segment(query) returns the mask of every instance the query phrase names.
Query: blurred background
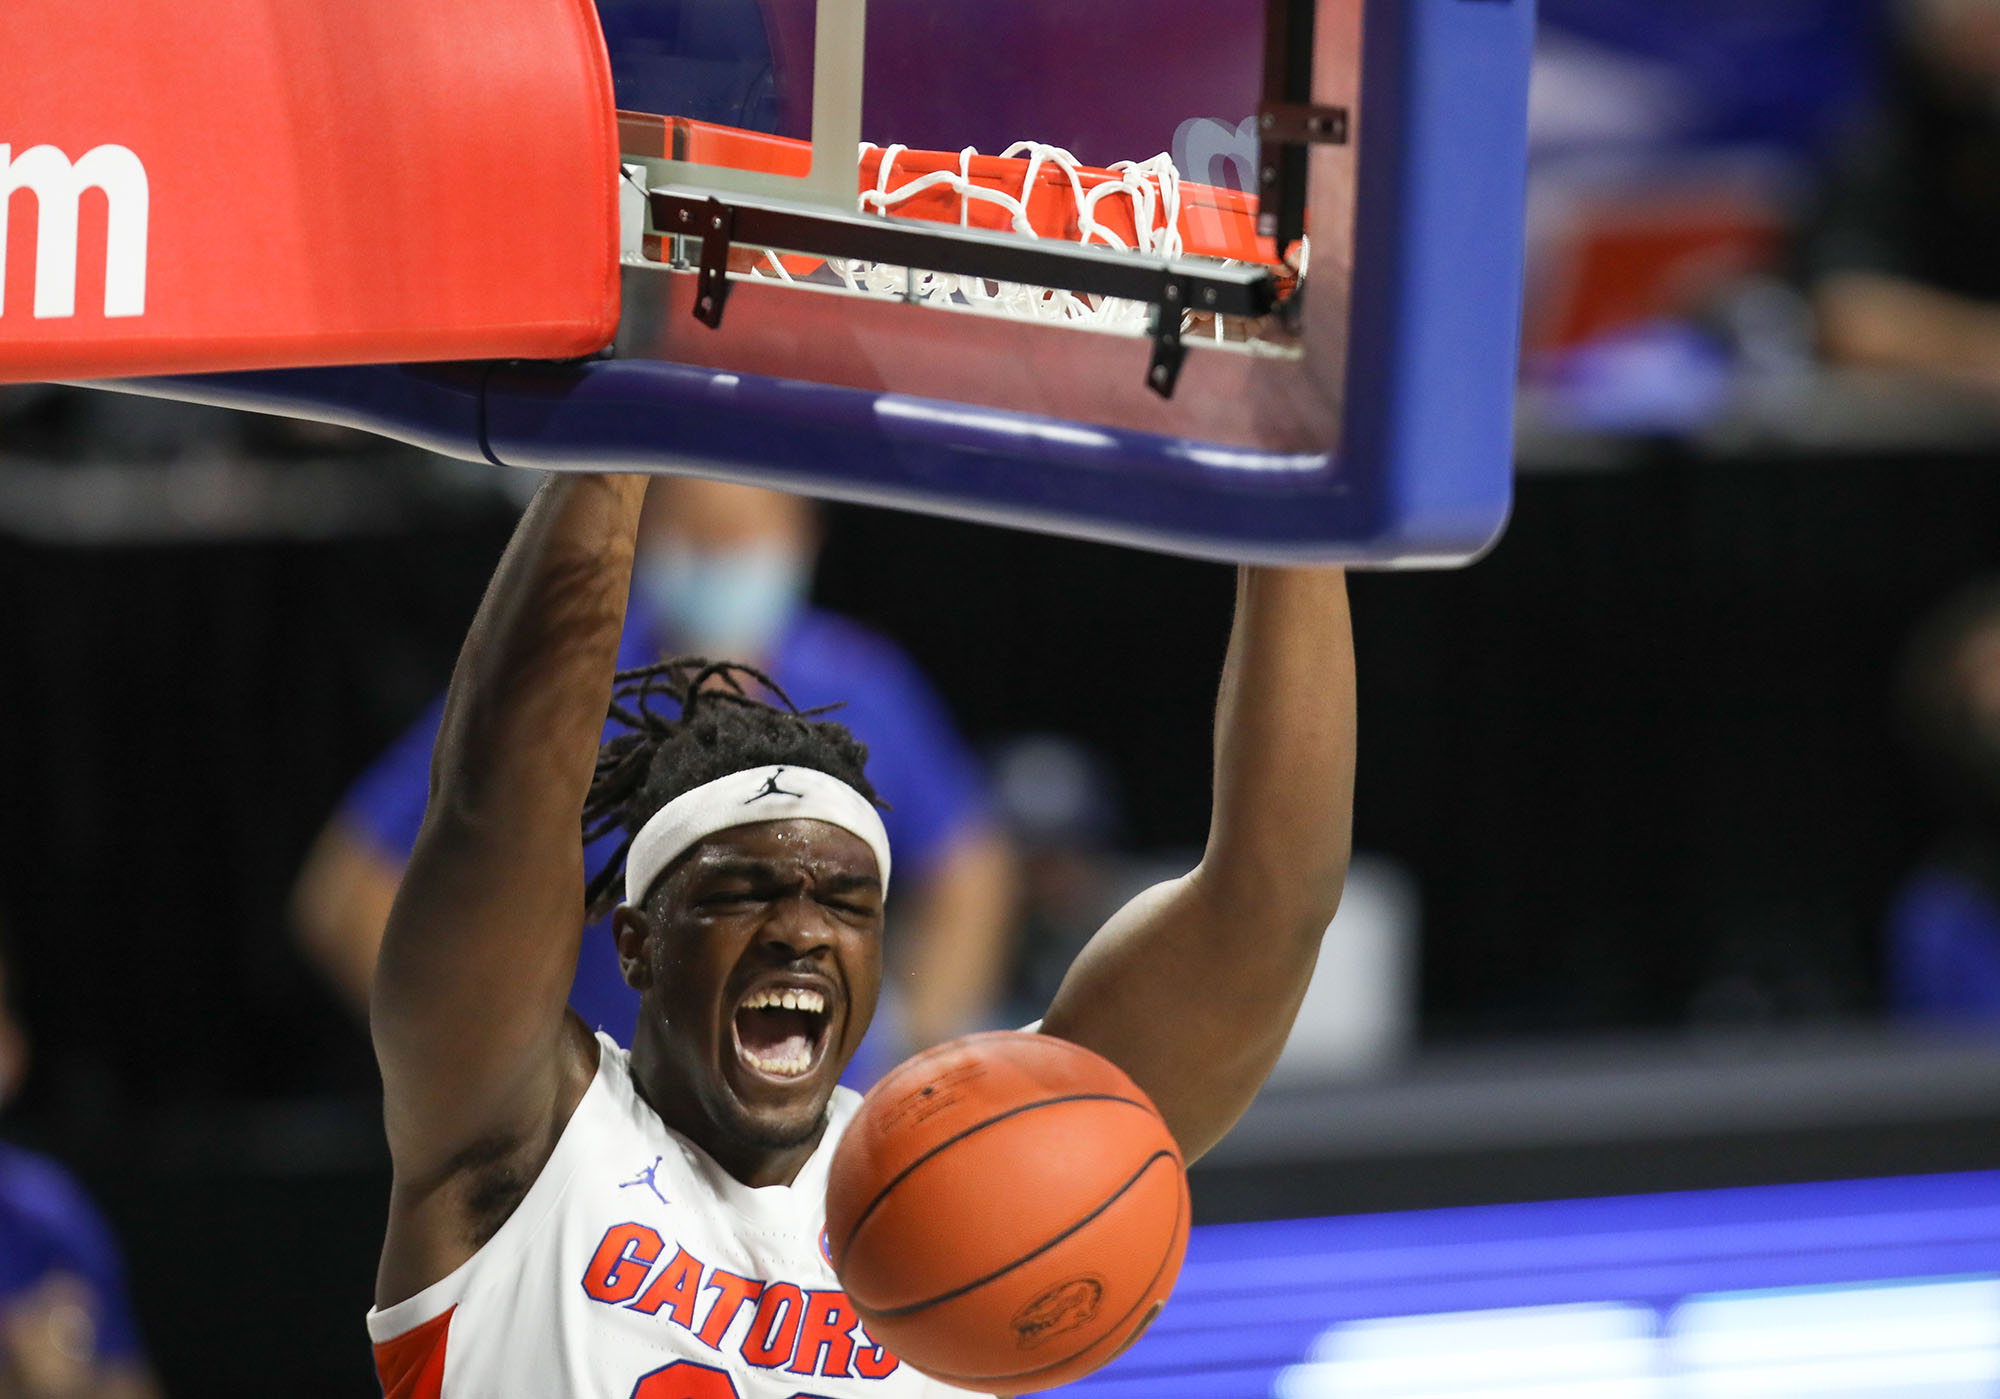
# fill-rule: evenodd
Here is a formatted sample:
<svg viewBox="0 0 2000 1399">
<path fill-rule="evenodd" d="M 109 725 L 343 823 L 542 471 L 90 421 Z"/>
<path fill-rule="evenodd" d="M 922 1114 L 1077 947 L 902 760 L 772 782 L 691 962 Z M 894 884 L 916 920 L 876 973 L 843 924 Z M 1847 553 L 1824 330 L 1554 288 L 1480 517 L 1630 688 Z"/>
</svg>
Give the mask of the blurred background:
<svg viewBox="0 0 2000 1399">
<path fill-rule="evenodd" d="M 1953 1368 L 1687 1393 L 2000 1393 L 1999 1186 L 2000 1142 L 2000 3 L 1974 0 L 1542 0 L 1515 519 L 1497 549 L 1466 572 L 1354 578 L 1362 730 L 1356 874 L 1292 1048 L 1262 1103 L 1194 1175 L 1199 1235 L 1182 1302 L 1102 1393 L 1169 1394 L 1175 1366 L 1209 1373 L 1190 1393 L 1488 1393 L 1409 1381 L 1417 1355 L 1498 1355 L 1482 1317 L 1506 1314 L 1520 1355 L 1614 1357 L 1571 1393 L 1642 1393 L 1656 1352 L 1787 1325 L 1810 1353 L 1870 1317 L 1887 1356 L 1917 1353 L 1884 1317 L 1958 1318 Z M 362 1330 L 388 1177 L 372 1061 L 336 930 L 351 883 L 312 866 L 344 829 L 365 858 L 401 858 L 358 825 L 355 782 L 421 728 L 531 481 L 334 430 L 110 395 L 35 386 L 0 395 L 0 974 L 19 1034 L 0 1031 L 0 1140 L 64 1167 L 90 1327 L 122 1393 L 356 1395 L 374 1392 Z M 711 591 L 731 565 L 766 591 L 734 621 L 771 648 L 811 605 L 897 650 L 963 779 L 941 824 L 987 860 L 982 942 L 950 1004 L 905 1006 L 877 1053 L 1037 1014 L 1081 938 L 1133 888 L 1187 867 L 1206 830 L 1209 718 L 1232 592 L 1226 568 L 855 508 L 813 516 L 786 576 L 748 568 L 744 535 L 680 542 Z M 0 1219 L 0 1294 L 53 1337 L 79 1308 L 45 1292 Z M 1271 1313 L 1232 1351 L 1206 1308 L 1312 1275 L 1322 1301 Z M 1582 1237 L 1737 1269 L 1583 1279 Z M 1804 1317 L 1715 1301 L 1717 1289 L 1840 1284 Z M 1442 1248 L 1393 1278 L 1356 1262 L 1335 1288 L 1326 1259 L 1380 1258 Z M 1951 1222 L 1907 1236 L 1853 1223 L 1918 1215 Z M 952 965 L 950 934 L 927 922 L 909 943 Z M 1801 1185 L 1912 1178 L 1904 1189 Z M 1590 1197 L 1721 1190 L 1606 1204 Z M 1406 1387 L 1369 1387 L 1388 1362 Z"/>
</svg>

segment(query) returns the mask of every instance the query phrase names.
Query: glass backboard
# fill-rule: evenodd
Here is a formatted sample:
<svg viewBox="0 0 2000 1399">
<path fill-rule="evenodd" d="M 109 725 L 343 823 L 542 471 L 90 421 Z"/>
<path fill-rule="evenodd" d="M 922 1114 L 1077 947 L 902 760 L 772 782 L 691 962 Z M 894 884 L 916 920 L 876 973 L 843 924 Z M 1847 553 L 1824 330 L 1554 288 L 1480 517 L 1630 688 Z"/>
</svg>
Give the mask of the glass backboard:
<svg viewBox="0 0 2000 1399">
<path fill-rule="evenodd" d="M 1357 161 L 1351 131 L 1362 82 L 1361 0 L 1256 0 L 1225 7 L 1175 0 L 1081 9 L 1065 0 L 991 0 L 943 5 L 916 0 L 711 0 L 702 11 L 733 15 L 745 72 L 765 58 L 763 83 L 679 84 L 688 97 L 664 112 L 635 109 L 677 93 L 655 74 L 688 63 L 690 7 L 607 0 L 602 7 L 620 105 L 633 197 L 620 354 L 957 403 L 1281 453 L 1314 452 L 1338 441 L 1349 329 Z M 1131 251 L 1131 262 L 1180 273 L 1136 279 L 1142 292 L 1181 292 L 1178 305 L 1015 280 L 1074 270 L 1017 265 L 1005 243 Z M 713 287 L 698 272 L 717 208 L 734 215 L 727 288 Z M 1284 247 L 1258 216 L 1278 191 L 1295 205 Z M 870 222 L 923 233 L 913 246 L 870 249 Z M 719 316 L 696 314 L 713 289 L 727 297 Z M 864 256 L 813 257 L 836 242 Z M 1156 353 L 1162 327 L 1185 348 Z"/>
</svg>

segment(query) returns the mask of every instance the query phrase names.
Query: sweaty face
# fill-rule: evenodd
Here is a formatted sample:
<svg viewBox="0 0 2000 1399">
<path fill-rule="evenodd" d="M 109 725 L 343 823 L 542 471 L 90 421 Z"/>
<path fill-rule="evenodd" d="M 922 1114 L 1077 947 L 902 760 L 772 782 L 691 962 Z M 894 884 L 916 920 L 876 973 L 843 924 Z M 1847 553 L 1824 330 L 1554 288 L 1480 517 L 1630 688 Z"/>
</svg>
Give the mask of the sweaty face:
<svg viewBox="0 0 2000 1399">
<path fill-rule="evenodd" d="M 677 860 L 647 898 L 648 931 L 637 976 L 644 999 L 638 1038 L 652 1042 L 656 1081 L 642 1084 L 667 1120 L 731 1168 L 742 1157 L 792 1148 L 812 1140 L 821 1128 L 831 1092 L 871 1021 L 880 985 L 883 897 L 874 854 L 859 837 L 823 821 L 799 819 L 732 828 L 705 840 Z"/>
</svg>

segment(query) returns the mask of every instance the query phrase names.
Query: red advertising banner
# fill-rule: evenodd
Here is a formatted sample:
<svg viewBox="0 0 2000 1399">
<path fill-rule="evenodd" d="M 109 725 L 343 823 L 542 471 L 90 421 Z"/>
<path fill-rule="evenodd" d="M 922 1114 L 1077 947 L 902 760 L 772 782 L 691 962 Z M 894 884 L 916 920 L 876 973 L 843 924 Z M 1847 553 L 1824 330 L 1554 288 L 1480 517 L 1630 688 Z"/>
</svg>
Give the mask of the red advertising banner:
<svg viewBox="0 0 2000 1399">
<path fill-rule="evenodd" d="M 608 64 L 590 0 L 51 0 L 0 7 L 0 382 L 463 358 L 564 358 L 599 350 L 615 333 L 618 297 L 617 130 Z"/>
</svg>

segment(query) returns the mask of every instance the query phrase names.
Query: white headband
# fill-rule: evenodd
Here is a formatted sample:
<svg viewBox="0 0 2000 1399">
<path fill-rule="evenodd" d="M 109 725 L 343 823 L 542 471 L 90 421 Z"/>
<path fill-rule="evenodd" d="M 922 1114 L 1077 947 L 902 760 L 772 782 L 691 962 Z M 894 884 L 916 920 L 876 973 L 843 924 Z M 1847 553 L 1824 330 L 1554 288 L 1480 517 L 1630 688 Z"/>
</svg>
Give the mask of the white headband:
<svg viewBox="0 0 2000 1399">
<path fill-rule="evenodd" d="M 787 765 L 742 770 L 707 783 L 673 798 L 644 824 L 628 852 L 625 875 L 625 901 L 638 905 L 657 878 L 680 854 L 712 834 L 737 826 L 802 818 L 824 821 L 860 837 L 874 852 L 884 895 L 889 887 L 890 855 L 886 830 L 874 806 L 846 782 L 814 769 Z"/>
</svg>

